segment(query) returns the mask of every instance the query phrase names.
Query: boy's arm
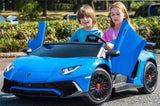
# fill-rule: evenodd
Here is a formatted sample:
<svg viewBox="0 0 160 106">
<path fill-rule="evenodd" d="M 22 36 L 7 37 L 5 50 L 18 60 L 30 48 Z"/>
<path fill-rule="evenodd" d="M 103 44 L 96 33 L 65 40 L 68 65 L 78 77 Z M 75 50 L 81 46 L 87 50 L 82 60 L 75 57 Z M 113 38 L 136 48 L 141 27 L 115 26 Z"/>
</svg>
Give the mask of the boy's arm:
<svg viewBox="0 0 160 106">
<path fill-rule="evenodd" d="M 78 32 L 76 30 L 68 41 L 69 42 L 78 42 L 78 38 L 76 33 Z"/>
</svg>

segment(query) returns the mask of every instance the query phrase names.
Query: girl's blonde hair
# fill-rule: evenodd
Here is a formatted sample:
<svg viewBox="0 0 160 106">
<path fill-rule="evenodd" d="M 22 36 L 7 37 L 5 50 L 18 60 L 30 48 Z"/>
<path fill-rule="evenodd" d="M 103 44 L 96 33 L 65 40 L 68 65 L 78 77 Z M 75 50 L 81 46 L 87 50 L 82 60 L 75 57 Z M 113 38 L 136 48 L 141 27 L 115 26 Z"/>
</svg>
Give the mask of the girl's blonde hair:
<svg viewBox="0 0 160 106">
<path fill-rule="evenodd" d="M 95 12 L 92 7 L 88 5 L 85 5 L 81 7 L 78 12 L 77 17 L 78 20 L 81 25 L 80 19 L 84 17 L 84 16 L 91 17 L 91 18 L 93 22 L 92 23 L 92 27 L 94 27 L 95 26 L 97 21 L 96 22 L 96 17 Z"/>
<path fill-rule="evenodd" d="M 114 3 L 113 3 L 110 9 L 111 12 L 111 9 L 115 7 L 118 8 L 126 15 L 124 19 L 123 20 L 127 19 L 130 24 L 130 21 L 129 16 L 127 10 L 125 6 L 122 2 L 116 2 Z M 112 28 L 113 27 L 115 26 L 115 25 L 112 20 L 110 15 L 111 23 L 110 23 Z M 110 14 L 110 13 L 109 12 L 109 14 Z"/>
</svg>

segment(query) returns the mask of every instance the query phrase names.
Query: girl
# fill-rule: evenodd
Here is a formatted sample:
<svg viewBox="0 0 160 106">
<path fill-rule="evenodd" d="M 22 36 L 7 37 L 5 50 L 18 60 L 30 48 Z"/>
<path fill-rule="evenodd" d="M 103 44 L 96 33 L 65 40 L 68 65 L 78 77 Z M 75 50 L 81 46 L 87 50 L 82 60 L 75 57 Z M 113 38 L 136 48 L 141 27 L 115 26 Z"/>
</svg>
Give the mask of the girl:
<svg viewBox="0 0 160 106">
<path fill-rule="evenodd" d="M 102 31 L 97 28 L 96 25 L 96 16 L 92 7 L 88 5 L 84 5 L 83 8 L 82 6 L 78 12 L 77 16 L 79 23 L 83 25 L 83 28 L 77 29 L 69 40 L 69 42 L 85 42 L 85 40 L 87 36 L 87 35 L 91 34 L 95 34 L 96 35 L 101 36 L 103 35 Z"/>
<path fill-rule="evenodd" d="M 124 20 L 126 19 L 130 22 L 128 13 L 127 12 L 126 8 L 123 3 L 119 2 L 115 2 L 114 5 L 113 3 L 110 9 L 110 13 L 111 23 L 110 22 L 111 27 L 105 30 L 103 35 L 103 39 L 107 42 L 107 48 L 105 49 L 113 49 L 115 40 L 117 38 L 121 25 L 123 21 Z"/>
</svg>

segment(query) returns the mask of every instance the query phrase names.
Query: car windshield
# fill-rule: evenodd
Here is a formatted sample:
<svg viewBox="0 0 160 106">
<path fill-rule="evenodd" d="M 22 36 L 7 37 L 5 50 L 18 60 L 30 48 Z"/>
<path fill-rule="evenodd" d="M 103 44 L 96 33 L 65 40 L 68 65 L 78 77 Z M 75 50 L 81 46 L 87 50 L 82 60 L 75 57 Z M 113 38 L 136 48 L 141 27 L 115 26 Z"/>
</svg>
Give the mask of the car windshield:
<svg viewBox="0 0 160 106">
<path fill-rule="evenodd" d="M 150 12 L 151 10 L 150 14 L 151 12 L 151 16 L 160 16 L 160 5 L 153 5 L 152 7 L 151 5 Z"/>
<path fill-rule="evenodd" d="M 58 57 L 62 58 L 71 57 L 82 57 L 86 56 L 93 57 L 97 57 L 97 56 L 104 44 L 102 43 L 75 43 L 71 42 L 73 43 L 57 43 L 49 44 L 45 44 L 34 52 L 32 54 L 34 55 L 46 57 Z"/>
</svg>

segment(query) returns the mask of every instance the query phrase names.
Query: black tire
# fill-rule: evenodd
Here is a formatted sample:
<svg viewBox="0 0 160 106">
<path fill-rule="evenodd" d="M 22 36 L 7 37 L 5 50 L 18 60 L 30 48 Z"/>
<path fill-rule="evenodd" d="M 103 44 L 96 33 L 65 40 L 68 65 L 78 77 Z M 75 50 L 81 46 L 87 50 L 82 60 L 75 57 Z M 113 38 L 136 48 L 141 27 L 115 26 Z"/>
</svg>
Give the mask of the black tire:
<svg viewBox="0 0 160 106">
<path fill-rule="evenodd" d="M 112 91 L 112 82 L 111 77 L 107 71 L 102 68 L 97 68 L 94 72 L 91 78 L 89 89 L 89 94 L 87 98 L 87 101 L 92 104 L 101 104 L 109 99 L 111 95 Z"/>
<path fill-rule="evenodd" d="M 146 63 L 143 76 L 143 81 L 144 87 L 140 88 L 137 88 L 138 91 L 143 94 L 150 94 L 151 93 L 156 89 L 157 85 L 158 74 L 157 69 L 154 63 L 153 63 L 149 61 L 147 62 Z"/>
</svg>

